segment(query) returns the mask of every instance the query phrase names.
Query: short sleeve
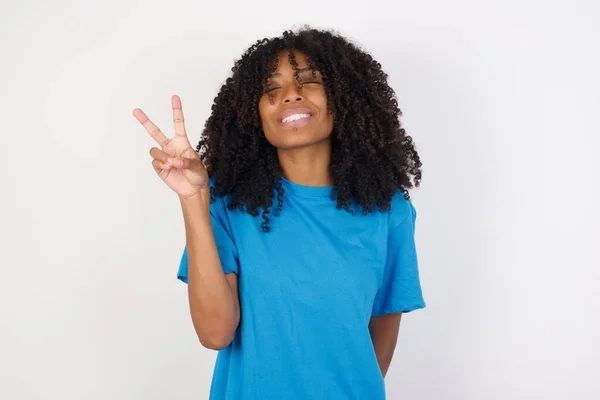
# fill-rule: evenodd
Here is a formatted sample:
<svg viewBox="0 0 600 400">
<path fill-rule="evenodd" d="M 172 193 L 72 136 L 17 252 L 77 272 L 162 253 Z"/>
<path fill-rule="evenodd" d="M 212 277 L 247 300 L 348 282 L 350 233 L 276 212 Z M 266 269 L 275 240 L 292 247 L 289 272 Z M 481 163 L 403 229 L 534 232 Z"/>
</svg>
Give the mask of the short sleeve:
<svg viewBox="0 0 600 400">
<path fill-rule="evenodd" d="M 398 223 L 390 228 L 388 235 L 387 255 L 382 283 L 374 301 L 372 316 L 378 316 L 401 312 L 405 313 L 425 307 L 420 281 L 415 239 L 416 210 L 410 201 L 402 199 L 395 207 L 401 209 L 402 217 Z"/>
<path fill-rule="evenodd" d="M 218 253 L 223 270 L 225 274 L 234 273 L 239 274 L 239 264 L 237 248 L 231 230 L 231 226 L 228 219 L 227 210 L 223 198 L 217 198 L 214 203 L 211 203 L 210 209 L 211 223 Z M 186 283 L 188 282 L 188 255 L 186 246 L 183 251 L 177 275 L 178 279 Z"/>
</svg>

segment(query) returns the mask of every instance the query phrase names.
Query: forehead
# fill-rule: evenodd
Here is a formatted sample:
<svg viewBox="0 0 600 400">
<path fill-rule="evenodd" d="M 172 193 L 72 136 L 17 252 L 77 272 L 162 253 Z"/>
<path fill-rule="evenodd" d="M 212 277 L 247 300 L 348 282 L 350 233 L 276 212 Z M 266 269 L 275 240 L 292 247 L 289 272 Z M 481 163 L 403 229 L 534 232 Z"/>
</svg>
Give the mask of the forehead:
<svg viewBox="0 0 600 400">
<path fill-rule="evenodd" d="M 279 73 L 285 71 L 290 71 L 294 69 L 290 60 L 290 50 L 284 50 L 279 53 L 273 58 L 272 63 L 272 72 Z M 291 54 L 293 54 L 293 58 L 296 64 L 296 69 L 303 69 L 309 66 L 309 57 L 304 53 L 300 51 L 296 50 Z"/>
</svg>

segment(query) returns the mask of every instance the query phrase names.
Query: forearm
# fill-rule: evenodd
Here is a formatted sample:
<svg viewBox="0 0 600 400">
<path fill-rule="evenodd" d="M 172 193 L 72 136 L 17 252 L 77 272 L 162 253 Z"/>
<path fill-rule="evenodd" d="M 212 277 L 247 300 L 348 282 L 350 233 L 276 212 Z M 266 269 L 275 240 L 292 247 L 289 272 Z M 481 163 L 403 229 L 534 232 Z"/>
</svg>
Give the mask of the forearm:
<svg viewBox="0 0 600 400">
<path fill-rule="evenodd" d="M 402 313 L 393 313 L 381 316 L 373 316 L 370 321 L 369 328 L 371 338 L 382 374 L 385 377 L 391 362 L 395 349 L 397 341 Z"/>
<path fill-rule="evenodd" d="M 385 377 L 391 363 L 395 349 L 396 342 L 390 343 L 383 340 L 377 340 L 372 337 L 374 347 L 377 359 L 382 375 Z"/>
<path fill-rule="evenodd" d="M 210 219 L 209 196 L 207 192 L 186 200 L 181 200 L 186 232 L 186 242 L 188 258 L 188 291 L 190 310 L 194 327 L 199 338 L 204 346 L 215 349 L 226 347 L 232 340 L 240 319 L 239 302 L 223 272 L 216 245 Z"/>
</svg>

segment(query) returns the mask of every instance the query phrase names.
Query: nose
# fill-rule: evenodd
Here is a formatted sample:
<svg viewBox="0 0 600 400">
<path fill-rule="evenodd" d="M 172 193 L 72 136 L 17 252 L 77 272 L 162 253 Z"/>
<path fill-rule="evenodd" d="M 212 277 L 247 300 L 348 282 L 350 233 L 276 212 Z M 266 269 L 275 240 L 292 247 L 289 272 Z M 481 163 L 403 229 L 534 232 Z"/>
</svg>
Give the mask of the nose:
<svg viewBox="0 0 600 400">
<path fill-rule="evenodd" d="M 297 85 L 290 85 L 291 87 L 285 94 L 283 102 L 287 104 L 289 103 L 296 102 L 301 102 L 303 101 L 303 97 L 300 92 L 300 90 Z"/>
</svg>

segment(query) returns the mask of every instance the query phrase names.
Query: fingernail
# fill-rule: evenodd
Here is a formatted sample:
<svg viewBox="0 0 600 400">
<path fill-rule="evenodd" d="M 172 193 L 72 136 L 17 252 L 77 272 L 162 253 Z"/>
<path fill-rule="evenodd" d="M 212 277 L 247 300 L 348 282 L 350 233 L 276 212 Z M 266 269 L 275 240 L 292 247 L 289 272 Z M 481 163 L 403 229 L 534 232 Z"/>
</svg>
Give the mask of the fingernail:
<svg viewBox="0 0 600 400">
<path fill-rule="evenodd" d="M 179 159 L 177 159 L 176 161 L 175 159 L 176 165 L 176 166 L 181 167 L 183 166 L 183 160 Z"/>
</svg>

